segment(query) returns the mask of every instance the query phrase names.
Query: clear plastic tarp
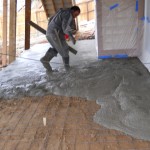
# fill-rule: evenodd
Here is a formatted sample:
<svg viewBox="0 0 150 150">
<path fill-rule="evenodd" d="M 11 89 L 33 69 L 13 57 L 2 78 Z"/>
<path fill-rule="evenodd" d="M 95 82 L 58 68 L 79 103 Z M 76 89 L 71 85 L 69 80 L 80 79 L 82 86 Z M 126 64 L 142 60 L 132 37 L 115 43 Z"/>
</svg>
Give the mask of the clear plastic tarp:
<svg viewBox="0 0 150 150">
<path fill-rule="evenodd" d="M 145 20 L 149 21 L 144 15 L 144 0 L 95 0 L 96 14 L 96 43 L 98 55 L 99 58 L 109 58 L 116 57 L 114 58 L 130 57 L 139 56 L 141 51 L 140 51 L 143 40 L 144 26 L 144 22 Z"/>
</svg>

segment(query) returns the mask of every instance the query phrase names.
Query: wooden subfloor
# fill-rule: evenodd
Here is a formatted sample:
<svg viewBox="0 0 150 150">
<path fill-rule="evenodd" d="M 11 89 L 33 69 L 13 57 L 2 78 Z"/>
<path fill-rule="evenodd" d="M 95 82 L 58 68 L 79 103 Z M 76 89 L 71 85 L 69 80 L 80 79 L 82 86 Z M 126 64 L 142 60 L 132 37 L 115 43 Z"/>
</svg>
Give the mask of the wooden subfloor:
<svg viewBox="0 0 150 150">
<path fill-rule="evenodd" d="M 25 98 L 17 100 L 6 101 L 2 100 L 0 102 L 0 150 L 150 150 L 150 142 L 136 139 L 130 136 L 125 135 L 125 134 L 115 130 L 111 130 L 97 124 L 92 121 L 93 116 L 101 107 L 94 101 L 89 101 L 79 98 L 70 98 L 55 96 L 46 96 L 44 97 L 35 97 Z M 46 126 L 44 126 L 43 122 L 43 118 L 46 118 Z"/>
</svg>

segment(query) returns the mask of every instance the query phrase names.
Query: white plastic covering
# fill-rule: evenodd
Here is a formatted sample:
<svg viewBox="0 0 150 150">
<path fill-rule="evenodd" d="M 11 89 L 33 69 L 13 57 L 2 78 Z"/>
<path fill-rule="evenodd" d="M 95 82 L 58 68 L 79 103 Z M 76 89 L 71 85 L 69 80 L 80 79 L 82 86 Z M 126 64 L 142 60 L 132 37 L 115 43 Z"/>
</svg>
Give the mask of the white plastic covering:
<svg viewBox="0 0 150 150">
<path fill-rule="evenodd" d="M 141 54 L 141 47 L 143 39 L 144 27 L 144 0 L 95 0 L 96 12 L 96 43 L 98 55 L 99 58 L 107 58 L 115 57 L 119 58 L 126 57 L 140 56 Z"/>
<path fill-rule="evenodd" d="M 141 53 L 139 57 L 140 59 L 143 63 L 148 69 L 150 72 L 150 0 L 145 0 L 145 18 L 146 18 L 144 22 L 145 23 L 144 26 L 144 37 L 143 48 L 139 50 L 141 50 Z"/>
</svg>

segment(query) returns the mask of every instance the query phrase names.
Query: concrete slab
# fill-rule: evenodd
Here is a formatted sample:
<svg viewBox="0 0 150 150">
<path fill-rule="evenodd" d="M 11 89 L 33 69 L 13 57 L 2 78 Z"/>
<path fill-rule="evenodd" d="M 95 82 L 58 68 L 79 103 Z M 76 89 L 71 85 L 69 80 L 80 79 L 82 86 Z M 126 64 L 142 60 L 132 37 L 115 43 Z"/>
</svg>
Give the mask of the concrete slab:
<svg viewBox="0 0 150 150">
<path fill-rule="evenodd" d="M 71 54 L 71 65 L 72 67 L 67 73 L 60 69 L 63 67 L 62 62 L 60 55 L 52 61 L 52 67 L 58 69 L 60 66 L 59 72 L 54 72 L 50 74 L 46 74 L 45 70 L 39 60 L 50 46 L 47 44 L 35 45 L 31 50 L 26 52 L 12 64 L 0 72 L 0 87 L 0 99 L 10 99 L 23 97 L 30 96 L 43 96 L 52 94 L 57 95 L 81 97 L 90 100 L 97 100 L 98 105 L 101 105 L 101 109 L 96 113 L 94 117 L 94 121 L 108 128 L 119 130 L 140 139 L 150 140 L 149 126 L 150 122 L 149 118 L 150 114 L 149 107 L 150 109 L 150 92 L 149 94 L 150 86 L 150 78 L 149 73 L 140 61 L 136 58 L 121 59 L 99 60 L 96 57 L 96 51 L 94 47 L 95 40 L 90 40 L 86 41 L 78 41 L 76 47 L 75 47 L 79 52 L 77 56 Z"/>
</svg>

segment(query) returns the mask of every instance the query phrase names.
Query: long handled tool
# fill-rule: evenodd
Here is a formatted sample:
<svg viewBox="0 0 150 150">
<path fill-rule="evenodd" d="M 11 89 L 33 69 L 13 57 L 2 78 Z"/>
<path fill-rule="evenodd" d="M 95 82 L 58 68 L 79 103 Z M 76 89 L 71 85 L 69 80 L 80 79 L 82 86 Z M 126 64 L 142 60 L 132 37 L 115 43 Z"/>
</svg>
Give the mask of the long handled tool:
<svg viewBox="0 0 150 150">
<path fill-rule="evenodd" d="M 46 35 L 46 30 L 42 28 L 38 25 L 31 21 L 29 21 L 29 24 L 36 29 L 42 33 Z M 71 47 L 69 45 L 69 51 L 76 55 L 77 53 L 77 51 Z"/>
</svg>

